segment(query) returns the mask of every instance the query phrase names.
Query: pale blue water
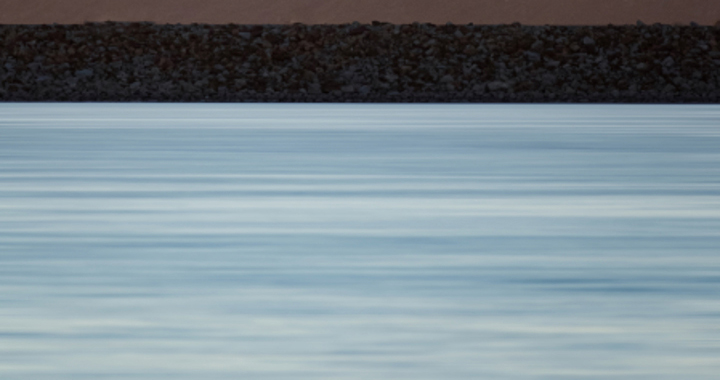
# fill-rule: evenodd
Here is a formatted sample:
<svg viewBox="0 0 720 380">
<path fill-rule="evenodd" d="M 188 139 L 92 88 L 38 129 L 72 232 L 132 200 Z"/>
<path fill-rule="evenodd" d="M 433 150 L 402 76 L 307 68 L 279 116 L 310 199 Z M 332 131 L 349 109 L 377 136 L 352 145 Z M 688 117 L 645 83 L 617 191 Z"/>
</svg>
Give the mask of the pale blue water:
<svg viewBox="0 0 720 380">
<path fill-rule="evenodd" d="M 15 104 L 0 104 L 0 379 L 653 379 L 717 379 L 720 372 L 720 106 L 548 105 L 343 105 Z"/>
</svg>

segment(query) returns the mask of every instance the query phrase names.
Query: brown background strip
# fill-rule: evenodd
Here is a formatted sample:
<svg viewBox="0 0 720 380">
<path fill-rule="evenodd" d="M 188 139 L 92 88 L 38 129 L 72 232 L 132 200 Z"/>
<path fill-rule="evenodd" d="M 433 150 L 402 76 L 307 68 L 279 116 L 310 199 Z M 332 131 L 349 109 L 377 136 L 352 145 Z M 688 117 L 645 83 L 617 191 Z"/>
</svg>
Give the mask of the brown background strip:
<svg viewBox="0 0 720 380">
<path fill-rule="evenodd" d="M 313 24 L 333 24 L 357 21 L 367 23 L 375 20 L 394 23 L 429 22 L 439 24 L 450 22 L 458 24 L 496 24 L 518 22 L 531 25 L 555 24 L 578 25 L 633 24 L 638 20 L 648 23 L 686 24 L 692 21 L 705 25 L 713 25 L 720 20 L 720 0 L 715 0 L 0 0 L 0 24 L 82 23 L 89 21 L 152 21 L 157 23 L 272 24 L 304 23 Z"/>
</svg>

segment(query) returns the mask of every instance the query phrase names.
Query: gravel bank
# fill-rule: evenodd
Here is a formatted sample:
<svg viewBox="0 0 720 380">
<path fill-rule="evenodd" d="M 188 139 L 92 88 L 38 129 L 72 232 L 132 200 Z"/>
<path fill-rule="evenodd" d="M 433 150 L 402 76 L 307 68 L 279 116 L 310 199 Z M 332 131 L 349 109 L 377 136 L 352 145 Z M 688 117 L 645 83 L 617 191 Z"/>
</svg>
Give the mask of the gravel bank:
<svg viewBox="0 0 720 380">
<path fill-rule="evenodd" d="M 720 103 L 720 27 L 653 25 L 586 27 L 501 25 L 364 24 L 328 25 L 160 25 L 148 23 L 101 23 L 78 25 L 0 25 L 0 101 L 90 101 L 245 102 L 569 102 Z"/>
</svg>

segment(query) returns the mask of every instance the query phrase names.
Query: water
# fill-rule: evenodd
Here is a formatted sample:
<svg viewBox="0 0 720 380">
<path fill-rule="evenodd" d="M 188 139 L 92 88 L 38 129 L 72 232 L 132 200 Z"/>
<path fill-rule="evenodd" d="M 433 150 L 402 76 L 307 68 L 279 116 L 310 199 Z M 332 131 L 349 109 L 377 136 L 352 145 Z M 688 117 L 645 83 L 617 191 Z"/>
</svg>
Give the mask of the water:
<svg viewBox="0 0 720 380">
<path fill-rule="evenodd" d="M 501 105 L 342 105 L 14 104 L 0 104 L 0 379 L 717 379 L 720 364 L 720 106 Z"/>
</svg>

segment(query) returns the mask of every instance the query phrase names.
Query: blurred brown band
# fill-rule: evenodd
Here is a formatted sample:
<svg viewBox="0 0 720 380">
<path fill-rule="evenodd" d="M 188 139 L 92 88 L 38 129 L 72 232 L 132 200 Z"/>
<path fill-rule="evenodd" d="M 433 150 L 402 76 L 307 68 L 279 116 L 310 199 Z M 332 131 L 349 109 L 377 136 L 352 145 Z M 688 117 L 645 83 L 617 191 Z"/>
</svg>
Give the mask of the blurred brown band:
<svg viewBox="0 0 720 380">
<path fill-rule="evenodd" d="M 368 23 L 372 21 L 399 23 L 422 22 L 440 24 L 451 22 L 457 24 L 506 24 L 516 22 L 531 25 L 581 25 L 634 24 L 638 19 L 645 23 L 686 24 L 693 22 L 703 25 L 714 25 L 720 21 L 720 0 L 466 0 L 0 0 L 0 24 L 69 24 L 110 21 L 147 21 L 164 24 L 170 23 L 251 24 L 337 24 L 355 22 Z"/>
</svg>

